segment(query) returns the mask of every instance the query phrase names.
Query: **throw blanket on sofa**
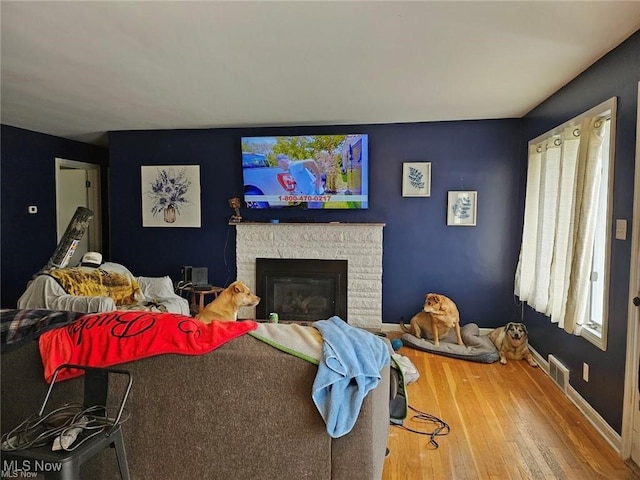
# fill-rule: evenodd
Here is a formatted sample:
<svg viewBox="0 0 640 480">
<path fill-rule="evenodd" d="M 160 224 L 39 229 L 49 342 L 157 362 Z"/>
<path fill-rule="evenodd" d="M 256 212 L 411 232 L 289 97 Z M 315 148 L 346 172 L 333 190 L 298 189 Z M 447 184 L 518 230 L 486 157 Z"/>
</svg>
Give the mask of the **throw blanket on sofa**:
<svg viewBox="0 0 640 480">
<path fill-rule="evenodd" d="M 322 356 L 322 337 L 318 330 L 310 326 L 304 326 L 296 324 L 272 323 L 259 323 L 256 329 L 248 334 L 278 349 L 297 357 L 318 365 Z"/>
<path fill-rule="evenodd" d="M 142 296 L 138 282 L 133 278 L 121 273 L 108 271 L 100 269 L 90 269 L 78 267 L 76 268 L 69 268 L 53 269 L 47 272 L 48 275 L 56 279 L 68 294 L 79 296 L 100 297 L 112 297 L 117 305 L 126 305 L 136 303 Z"/>
<path fill-rule="evenodd" d="M 42 309 L 11 309 L 9 310 L 2 310 L 0 317 L 0 350 L 5 353 L 35 340 L 46 331 L 66 325 L 78 319 L 83 313 L 68 311 L 61 311 Z"/>
<path fill-rule="evenodd" d="M 257 324 L 253 321 L 231 322 L 213 322 L 205 324 L 191 317 L 178 314 L 140 312 L 128 311 L 124 312 L 110 312 L 85 315 L 67 326 L 46 332 L 39 339 L 39 348 L 44 367 L 45 380 L 50 383 L 57 366 L 68 363 L 99 367 L 105 367 L 162 354 L 174 354 L 197 355 L 208 353 L 227 342 L 256 328 Z M 64 368 L 59 374 L 56 380 L 63 380 L 80 376 L 82 371 Z"/>
<path fill-rule="evenodd" d="M 390 363 L 390 355 L 388 347 L 382 339 L 364 330 L 352 327 L 335 315 L 331 319 L 314 322 L 313 326 L 319 330 L 323 338 L 323 357 L 318 366 L 318 370 L 312 389 L 312 397 L 327 427 L 327 431 L 332 438 L 338 438 L 350 432 L 357 419 L 364 399 L 368 392 L 377 386 L 381 379 L 380 370 Z"/>
</svg>

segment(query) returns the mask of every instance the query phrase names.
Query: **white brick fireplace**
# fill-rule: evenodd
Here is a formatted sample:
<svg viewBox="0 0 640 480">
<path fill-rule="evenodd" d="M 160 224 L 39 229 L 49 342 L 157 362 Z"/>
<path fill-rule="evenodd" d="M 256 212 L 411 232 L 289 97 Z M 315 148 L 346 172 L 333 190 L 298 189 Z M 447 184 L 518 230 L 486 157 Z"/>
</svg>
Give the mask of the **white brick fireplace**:
<svg viewBox="0 0 640 480">
<path fill-rule="evenodd" d="M 363 223 L 277 223 L 240 223 L 236 225 L 236 249 L 237 278 L 245 283 L 254 291 L 256 282 L 256 258 L 307 259 L 348 260 L 347 296 L 347 314 L 349 325 L 378 330 L 382 328 L 382 280 L 383 224 Z M 244 308 L 239 312 L 239 318 L 255 318 L 255 309 Z"/>
</svg>

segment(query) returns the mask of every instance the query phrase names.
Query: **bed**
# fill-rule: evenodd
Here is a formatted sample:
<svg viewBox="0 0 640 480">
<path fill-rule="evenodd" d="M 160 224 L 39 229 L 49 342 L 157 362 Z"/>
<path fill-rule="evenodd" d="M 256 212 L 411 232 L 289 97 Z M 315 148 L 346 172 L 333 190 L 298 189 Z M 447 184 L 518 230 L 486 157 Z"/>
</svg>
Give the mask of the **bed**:
<svg viewBox="0 0 640 480">
<path fill-rule="evenodd" d="M 416 337 L 409 333 L 404 333 L 401 337 L 404 344 L 410 347 L 436 354 L 482 363 L 492 363 L 499 360 L 499 355 L 497 349 L 489 338 L 485 335 L 481 335 L 478 325 L 474 323 L 470 323 L 461 326 L 461 336 L 465 345 L 461 346 L 456 343 L 456 337 L 453 329 L 446 335 L 440 339 L 440 345 L 436 346 L 432 341 Z"/>
</svg>

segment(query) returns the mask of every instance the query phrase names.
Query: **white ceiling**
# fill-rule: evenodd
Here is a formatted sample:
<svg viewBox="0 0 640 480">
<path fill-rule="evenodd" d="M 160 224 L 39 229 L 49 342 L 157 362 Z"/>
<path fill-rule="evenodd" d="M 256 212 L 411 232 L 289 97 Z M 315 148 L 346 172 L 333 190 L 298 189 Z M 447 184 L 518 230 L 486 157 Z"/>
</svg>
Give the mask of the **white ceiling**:
<svg viewBox="0 0 640 480">
<path fill-rule="evenodd" d="M 131 1 L 29 2 L 1 0 L 1 123 L 90 143 L 106 143 L 105 131 L 115 130 L 384 123 L 521 117 L 640 28 L 640 2 L 454 1 L 299 1 L 161 2 Z"/>
</svg>

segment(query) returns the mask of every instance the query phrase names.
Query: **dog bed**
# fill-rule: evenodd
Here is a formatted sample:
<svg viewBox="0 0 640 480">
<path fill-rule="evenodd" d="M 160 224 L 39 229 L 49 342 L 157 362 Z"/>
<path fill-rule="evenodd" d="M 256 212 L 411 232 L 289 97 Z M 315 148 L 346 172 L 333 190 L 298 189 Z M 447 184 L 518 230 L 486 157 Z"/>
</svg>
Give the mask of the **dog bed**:
<svg viewBox="0 0 640 480">
<path fill-rule="evenodd" d="M 474 323 L 470 323 L 461 326 L 461 336 L 466 346 L 457 345 L 455 332 L 452 328 L 445 337 L 440 338 L 440 344 L 436 347 L 432 341 L 416 337 L 408 333 L 404 333 L 401 337 L 404 344 L 410 347 L 436 354 L 482 363 L 492 363 L 499 360 L 499 354 L 496 348 L 490 339 L 485 335 L 480 335 L 478 325 Z"/>
</svg>

